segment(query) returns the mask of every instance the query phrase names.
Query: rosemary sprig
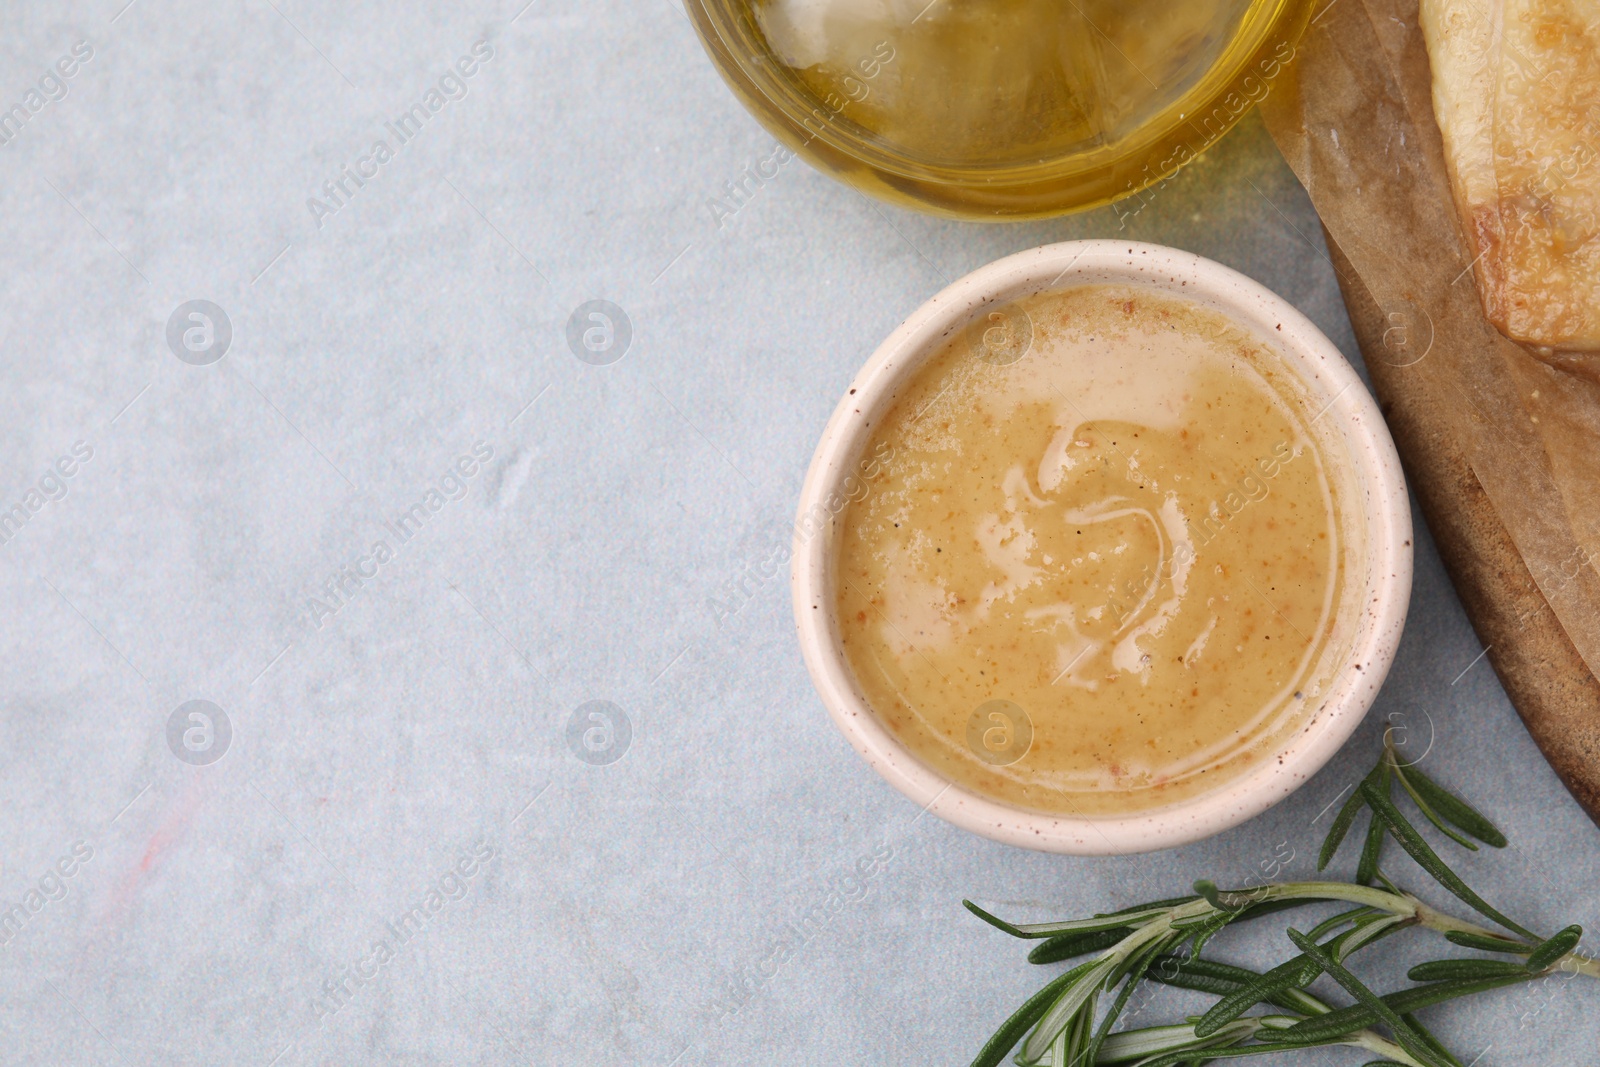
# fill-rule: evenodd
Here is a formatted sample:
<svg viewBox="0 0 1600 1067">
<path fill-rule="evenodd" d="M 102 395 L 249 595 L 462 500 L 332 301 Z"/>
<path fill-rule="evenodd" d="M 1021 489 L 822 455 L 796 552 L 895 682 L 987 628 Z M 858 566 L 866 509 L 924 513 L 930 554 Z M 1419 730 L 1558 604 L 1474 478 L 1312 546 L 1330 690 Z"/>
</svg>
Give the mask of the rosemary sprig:
<svg viewBox="0 0 1600 1067">
<path fill-rule="evenodd" d="M 1395 785 L 1429 823 L 1463 848 L 1504 847 L 1506 839 L 1482 813 L 1399 759 L 1386 737 L 1383 755 L 1338 813 L 1320 852 L 1318 870 L 1329 864 L 1365 809 L 1369 815 L 1355 881 L 1302 881 L 1227 891 L 1204 879 L 1195 883 L 1193 894 L 1065 922 L 1013 924 L 965 900 L 971 912 L 1013 937 L 1039 942 L 1027 956 L 1035 964 L 1082 960 L 1049 983 L 1006 1020 L 976 1058 L 972 1067 L 996 1067 L 1020 1044 L 1014 1061 L 1023 1067 L 1090 1067 L 1097 1064 L 1172 1067 L 1334 1045 L 1358 1047 L 1379 1063 L 1412 1067 L 1460 1067 L 1460 1062 L 1424 1025 L 1417 1013 L 1447 1001 L 1518 984 L 1558 970 L 1600 978 L 1600 960 L 1577 952 L 1583 929 L 1573 925 L 1543 939 L 1494 908 L 1453 872 L 1394 801 Z M 1201 951 L 1231 924 L 1321 902 L 1347 906 L 1304 932 L 1286 932 L 1299 953 L 1263 974 L 1204 957 Z M 1348 962 L 1364 946 L 1409 929 L 1433 930 L 1455 945 L 1495 956 L 1443 959 L 1413 967 L 1407 975 L 1416 985 L 1379 995 L 1354 973 Z M 1178 1024 L 1113 1032 L 1137 987 L 1147 981 L 1193 990 L 1218 998 L 1207 1012 Z M 1384 845 L 1392 840 L 1438 884 L 1502 930 L 1444 913 L 1397 886 L 1380 868 Z M 1325 974 L 1353 1000 L 1349 1005 L 1333 1006 L 1305 989 Z M 1265 1004 L 1271 1014 L 1247 1014 Z"/>
</svg>

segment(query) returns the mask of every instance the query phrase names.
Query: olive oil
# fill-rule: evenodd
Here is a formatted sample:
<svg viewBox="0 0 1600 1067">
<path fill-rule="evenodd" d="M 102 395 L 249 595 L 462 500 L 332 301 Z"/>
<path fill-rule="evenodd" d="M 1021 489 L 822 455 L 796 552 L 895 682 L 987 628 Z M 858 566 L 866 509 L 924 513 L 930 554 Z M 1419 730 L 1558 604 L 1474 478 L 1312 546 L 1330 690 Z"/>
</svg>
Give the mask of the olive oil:
<svg viewBox="0 0 1600 1067">
<path fill-rule="evenodd" d="M 1295 0 L 904 0 L 690 0 L 689 9 L 712 56 L 736 92 L 763 123 L 810 162 L 874 194 L 947 214 L 978 218 L 1043 216 L 1086 207 L 1136 192 L 1199 155 L 1253 104 L 1288 66 L 1308 8 Z"/>
</svg>

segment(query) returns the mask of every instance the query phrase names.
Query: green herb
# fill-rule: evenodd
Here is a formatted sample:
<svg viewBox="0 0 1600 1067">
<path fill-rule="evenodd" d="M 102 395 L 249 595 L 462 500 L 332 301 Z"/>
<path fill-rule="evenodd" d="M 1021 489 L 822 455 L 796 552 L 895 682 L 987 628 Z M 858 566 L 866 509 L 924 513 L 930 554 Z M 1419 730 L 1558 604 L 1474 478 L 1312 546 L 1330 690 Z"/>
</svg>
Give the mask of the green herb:
<svg viewBox="0 0 1600 1067">
<path fill-rule="evenodd" d="M 1552 967 L 1576 948 L 1582 936 L 1582 927 L 1573 925 L 1564 929 L 1537 947 L 1529 956 L 1525 966 L 1532 972 L 1541 972 Z"/>
<path fill-rule="evenodd" d="M 1583 930 L 1572 925 L 1547 938 L 1537 936 L 1490 905 L 1454 873 L 1395 802 L 1394 787 L 1439 831 L 1464 848 L 1503 847 L 1507 840 L 1483 814 L 1398 758 L 1386 737 L 1383 755 L 1337 814 L 1319 856 L 1319 872 L 1332 861 L 1364 810 L 1369 816 L 1355 880 L 1287 883 L 1227 891 L 1207 880 L 1196 881 L 1192 896 L 1149 902 L 1083 920 L 1013 925 L 966 901 L 971 912 L 1013 937 L 1039 941 L 1027 958 L 1040 965 L 1089 957 L 1053 980 L 1004 1022 L 973 1063 L 975 1067 L 997 1067 L 1014 1049 L 1021 1067 L 1091 1067 L 1098 1064 L 1175 1067 L 1339 1044 L 1364 1050 L 1368 1067 L 1460 1067 L 1461 1061 L 1425 1026 L 1417 1013 L 1444 1002 L 1526 982 L 1554 970 L 1600 978 L 1600 960 L 1577 952 Z M 1263 974 L 1202 956 L 1212 939 L 1234 923 L 1321 902 L 1348 906 L 1305 932 L 1286 932 L 1299 953 Z M 1350 958 L 1368 944 L 1407 930 L 1431 930 L 1462 948 L 1498 955 L 1437 960 L 1413 967 L 1407 976 L 1419 985 L 1377 994 L 1349 967 Z M 1194 990 L 1219 998 L 1208 1012 L 1179 1024 L 1113 1032 L 1136 988 L 1146 981 Z M 1392 840 L 1436 883 L 1509 934 L 1442 912 L 1397 886 L 1381 869 L 1384 845 Z M 1354 1001 L 1343 1006 L 1329 1003 L 1304 989 L 1325 974 Z M 1266 1004 L 1270 1013 L 1248 1014 Z"/>
</svg>

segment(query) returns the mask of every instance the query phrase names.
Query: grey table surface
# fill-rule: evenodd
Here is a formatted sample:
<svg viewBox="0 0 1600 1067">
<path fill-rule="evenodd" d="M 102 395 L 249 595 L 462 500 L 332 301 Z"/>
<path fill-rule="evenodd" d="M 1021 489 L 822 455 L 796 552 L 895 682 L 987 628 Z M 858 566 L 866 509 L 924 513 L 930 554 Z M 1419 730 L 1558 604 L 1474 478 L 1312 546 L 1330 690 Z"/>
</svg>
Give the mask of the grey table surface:
<svg viewBox="0 0 1600 1067">
<path fill-rule="evenodd" d="M 0 507 L 27 518 L 0 547 L 0 907 L 22 909 L 0 939 L 0 1061 L 9 1064 L 960 1064 L 1043 977 L 1013 942 L 963 913 L 963 895 L 1023 918 L 1065 916 L 1182 891 L 1200 874 L 1228 883 L 1308 874 L 1330 802 L 1371 761 L 1383 722 L 1401 723 L 1434 774 L 1475 798 L 1511 835 L 1510 849 L 1461 860 L 1488 897 L 1541 928 L 1600 919 L 1600 837 L 1543 764 L 1488 666 L 1423 529 L 1410 624 L 1392 675 L 1366 725 L 1322 775 L 1270 812 L 1211 841 L 1154 855 L 1082 860 L 1007 849 L 923 816 L 855 757 L 827 720 L 798 657 L 785 580 L 761 575 L 788 519 L 816 437 L 848 379 L 896 322 L 953 278 L 1009 252 L 1069 237 L 1122 235 L 1195 250 L 1262 279 L 1359 359 L 1312 208 L 1254 117 L 1129 218 L 1108 210 L 1028 226 L 965 226 L 879 205 L 794 162 L 730 212 L 726 187 L 773 147 L 719 81 L 672 3 L 314 4 L 304 0 L 111 0 L 23 5 L 0 8 L 0 106 L 23 108 L 0 148 Z M 1595 1062 L 1597 992 L 1558 980 L 1437 1012 L 1440 1031 L 1482 1065 Z M 599 298 L 625 309 L 608 362 L 575 358 L 566 327 L 576 307 Z M 615 705 L 607 760 L 576 758 L 568 724 L 591 699 Z M 1241 963 L 1265 963 L 1285 942 L 1265 928 L 1220 946 Z M 1191 1003 L 1165 993 L 1141 1007 L 1141 1021 L 1177 1017 Z M 1375 974 L 1424 950 L 1391 942 L 1370 951 Z M 182 305 L 198 299 L 222 309 L 210 338 Z M 389 124 L 420 102 L 426 119 L 402 143 Z M 1361 1057 L 1321 1051 L 1296 1062 L 1355 1063 Z M 214 704 L 208 736 L 191 700 Z"/>
</svg>

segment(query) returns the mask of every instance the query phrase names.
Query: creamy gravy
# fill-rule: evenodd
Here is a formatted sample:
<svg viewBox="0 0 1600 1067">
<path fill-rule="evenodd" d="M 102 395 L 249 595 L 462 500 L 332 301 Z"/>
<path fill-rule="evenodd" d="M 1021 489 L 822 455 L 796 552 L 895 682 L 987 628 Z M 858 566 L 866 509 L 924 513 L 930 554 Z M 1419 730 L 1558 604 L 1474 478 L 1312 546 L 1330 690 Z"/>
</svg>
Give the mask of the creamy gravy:
<svg viewBox="0 0 1600 1067">
<path fill-rule="evenodd" d="M 1269 346 L 1200 304 L 1129 286 L 1091 286 L 1034 296 L 992 313 L 957 334 L 903 386 L 865 449 L 879 461 L 836 528 L 835 578 L 840 638 L 863 695 L 901 742 L 945 777 L 991 798 L 1029 809 L 1087 815 L 1145 810 L 1209 791 L 1271 753 L 1314 713 L 1353 631 L 1360 593 L 1349 588 L 1358 546 L 1344 543 L 1340 518 L 1350 463 L 1317 431 L 1305 388 Z"/>
</svg>

